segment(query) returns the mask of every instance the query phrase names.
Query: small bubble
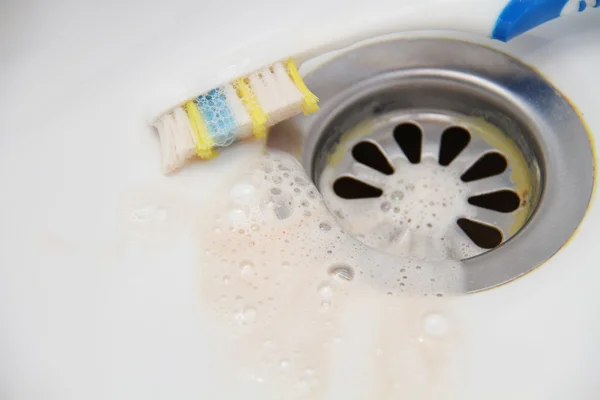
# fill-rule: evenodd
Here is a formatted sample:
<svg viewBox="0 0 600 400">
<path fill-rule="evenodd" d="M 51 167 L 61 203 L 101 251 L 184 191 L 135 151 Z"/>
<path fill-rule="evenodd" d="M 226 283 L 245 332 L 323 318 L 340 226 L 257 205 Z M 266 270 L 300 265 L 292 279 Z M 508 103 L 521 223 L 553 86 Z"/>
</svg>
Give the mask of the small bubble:
<svg viewBox="0 0 600 400">
<path fill-rule="evenodd" d="M 423 318 L 422 322 L 424 330 L 429 334 L 433 336 L 439 336 L 443 335 L 447 332 L 449 328 L 447 319 L 441 314 L 437 313 L 427 313 Z"/>
<path fill-rule="evenodd" d="M 305 180 L 299 177 L 295 177 L 297 178 L 294 178 L 294 182 L 301 186 L 307 186 L 308 184 Z"/>
<path fill-rule="evenodd" d="M 401 210 L 399 209 L 401 208 L 395 207 L 393 210 L 394 213 L 400 213 Z"/>
<path fill-rule="evenodd" d="M 330 230 L 331 229 L 331 225 L 329 223 L 323 222 L 319 225 L 320 230 L 325 231 L 325 232 Z"/>
<path fill-rule="evenodd" d="M 388 202 L 383 202 L 380 207 L 382 211 L 386 212 L 390 210 L 391 208 L 391 204 Z"/>
<path fill-rule="evenodd" d="M 328 274 L 338 281 L 352 281 L 354 277 L 354 272 L 353 268 L 347 265 L 334 265 L 328 269 Z"/>
<path fill-rule="evenodd" d="M 257 224 L 253 224 L 252 226 L 251 224 L 251 230 L 254 231 L 258 231 L 260 229 L 258 225 Z"/>
<path fill-rule="evenodd" d="M 228 216 L 230 221 L 234 223 L 239 224 L 245 222 L 246 218 L 246 214 L 243 209 L 238 208 L 234 208 L 229 211 Z"/>
<path fill-rule="evenodd" d="M 391 194 L 391 199 L 395 201 L 399 201 L 403 199 L 404 197 L 404 193 L 400 191 L 396 191 Z"/>
<path fill-rule="evenodd" d="M 256 317 L 256 311 L 254 308 L 248 307 L 249 308 L 245 308 L 242 312 L 236 314 L 235 317 L 237 321 L 241 324 L 248 324 L 254 322 L 254 321 Z"/>
<path fill-rule="evenodd" d="M 281 194 L 281 190 L 278 188 L 273 188 L 270 190 L 273 195 L 279 195 Z"/>
<path fill-rule="evenodd" d="M 443 294 L 439 293 L 437 293 L 436 296 L 439 297 L 443 297 Z"/>
<path fill-rule="evenodd" d="M 230 280 L 230 279 L 229 275 L 224 275 L 222 279 L 223 284 L 228 284 Z"/>
<path fill-rule="evenodd" d="M 282 182 L 282 178 L 279 176 L 273 176 L 272 179 L 275 184 L 280 184 Z"/>
<path fill-rule="evenodd" d="M 249 276 L 252 274 L 254 265 L 251 262 L 247 261 L 242 261 L 244 262 L 240 263 L 240 272 L 242 276 Z"/>
<path fill-rule="evenodd" d="M 329 310 L 331 307 L 331 302 L 327 300 L 323 300 L 321 303 L 321 310 L 325 312 Z"/>
<path fill-rule="evenodd" d="M 289 366 L 289 360 L 285 359 L 282 359 L 280 362 L 280 367 L 283 369 L 287 369 Z"/>
<path fill-rule="evenodd" d="M 325 298 L 329 298 L 332 297 L 333 293 L 332 287 L 325 283 L 323 283 L 318 287 L 318 291 L 321 296 Z"/>
<path fill-rule="evenodd" d="M 256 190 L 254 186 L 250 184 L 246 183 L 238 183 L 231 189 L 230 194 L 232 198 L 236 201 L 241 202 L 246 202 L 250 200 L 254 195 Z"/>
</svg>

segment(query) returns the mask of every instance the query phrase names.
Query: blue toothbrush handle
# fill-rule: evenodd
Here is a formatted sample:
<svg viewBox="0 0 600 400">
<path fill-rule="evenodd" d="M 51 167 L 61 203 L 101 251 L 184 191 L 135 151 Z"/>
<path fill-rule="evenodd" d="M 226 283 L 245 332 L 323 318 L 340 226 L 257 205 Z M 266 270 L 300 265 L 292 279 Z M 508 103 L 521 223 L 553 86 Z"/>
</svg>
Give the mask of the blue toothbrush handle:
<svg viewBox="0 0 600 400">
<path fill-rule="evenodd" d="M 581 12 L 591 8 L 595 8 L 600 7 L 600 0 L 510 0 L 503 10 L 498 18 L 491 36 L 494 39 L 500 40 L 505 42 L 548 21 L 573 12 Z"/>
</svg>

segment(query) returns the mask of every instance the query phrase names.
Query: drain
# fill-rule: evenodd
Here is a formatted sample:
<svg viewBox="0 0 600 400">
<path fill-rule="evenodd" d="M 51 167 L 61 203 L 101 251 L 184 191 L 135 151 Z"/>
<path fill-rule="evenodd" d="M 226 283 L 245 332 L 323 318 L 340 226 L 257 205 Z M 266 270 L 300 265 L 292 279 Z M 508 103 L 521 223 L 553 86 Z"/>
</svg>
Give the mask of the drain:
<svg viewBox="0 0 600 400">
<path fill-rule="evenodd" d="M 401 110 L 372 118 L 362 132 L 353 131 L 341 137 L 340 143 L 328 153 L 339 161 L 325 164 L 320 176 L 319 186 L 330 208 L 340 217 L 340 222 L 347 231 L 373 248 L 397 255 L 411 255 L 412 251 L 403 241 L 410 240 L 409 235 L 418 240 L 423 236 L 434 237 L 441 243 L 429 249 L 429 257 L 464 259 L 497 247 L 512 236 L 526 220 L 518 214 L 528 215 L 532 205 L 532 186 L 540 186 L 536 176 L 531 176 L 525 160 L 504 135 L 493 145 L 484 139 L 490 134 L 482 128 L 486 124 L 448 113 L 417 111 L 406 112 Z M 430 254 L 437 249 L 443 249 L 443 254 Z M 354 140 L 345 140 L 346 136 L 354 136 Z"/>
<path fill-rule="evenodd" d="M 293 119 L 282 126 L 288 136 L 295 131 L 303 142 L 302 161 L 341 227 L 376 252 L 436 259 L 461 259 L 468 291 L 483 290 L 512 280 L 543 263 L 566 243 L 584 216 L 592 192 L 594 164 L 589 138 L 581 121 L 566 99 L 535 71 L 507 55 L 483 46 L 449 39 L 388 40 L 357 48 L 325 63 L 308 76 L 306 81 L 321 100 L 321 111 L 313 116 Z"/>
</svg>

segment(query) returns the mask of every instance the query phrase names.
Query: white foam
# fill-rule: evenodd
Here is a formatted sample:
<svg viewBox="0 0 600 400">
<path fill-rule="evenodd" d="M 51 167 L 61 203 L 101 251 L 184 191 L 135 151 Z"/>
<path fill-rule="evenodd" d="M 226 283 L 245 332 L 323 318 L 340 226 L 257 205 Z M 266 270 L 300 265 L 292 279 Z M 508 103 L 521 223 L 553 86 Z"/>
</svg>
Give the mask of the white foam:
<svg viewBox="0 0 600 400">
<path fill-rule="evenodd" d="M 334 195 L 327 196 L 329 208 L 333 210 L 338 222 L 345 230 L 373 248 L 384 251 L 394 256 L 415 257 L 429 261 L 455 260 L 465 259 L 468 243 L 461 240 L 462 235 L 455 235 L 457 216 L 470 217 L 473 209 L 468 206 L 469 188 L 454 171 L 441 168 L 433 158 L 424 158 L 418 165 L 396 165 L 394 178 L 379 183 L 384 192 L 383 196 L 377 199 L 378 205 L 370 199 L 363 201 L 349 201 Z M 334 167 L 328 166 L 322 173 L 320 187 L 330 190 L 336 177 Z"/>
<path fill-rule="evenodd" d="M 218 319 L 232 340 L 231 350 L 240 361 L 251 369 L 251 375 L 285 399 L 324 398 L 341 370 L 333 365 L 342 361 L 336 350 L 355 339 L 356 328 L 348 328 L 362 319 L 361 329 L 370 329 L 368 350 L 362 345 L 361 350 L 376 358 L 364 361 L 373 364 L 371 375 L 372 393 L 390 397 L 411 392 L 410 378 L 415 373 L 399 353 L 397 340 L 388 340 L 381 328 L 396 331 L 397 338 L 427 337 L 442 347 L 456 339 L 449 333 L 433 334 L 441 329 L 439 321 L 422 320 L 422 314 L 415 314 L 414 323 L 406 320 L 412 314 L 400 311 L 407 300 L 420 299 L 414 308 L 445 299 L 449 295 L 463 290 L 459 264 L 448 260 L 431 261 L 374 251 L 344 231 L 329 211 L 319 193 L 296 161 L 287 154 L 271 152 L 264 156 L 257 168 L 248 168 L 228 191 L 213 221 L 208 221 L 203 244 L 208 247 L 208 253 L 202 257 L 201 294 L 212 305 Z M 403 388 L 388 387 L 379 374 L 384 364 L 393 365 L 394 373 L 402 374 Z M 425 364 L 422 368 L 427 372 L 427 343 L 417 343 L 416 353 L 407 359 Z M 409 187 L 403 195 L 397 193 L 387 201 L 419 201 L 412 192 L 423 192 L 428 188 Z M 450 375 L 439 374 L 428 381 L 433 387 L 449 384 Z M 426 224 L 426 218 L 415 212 L 415 223 Z M 419 395 L 434 390 L 420 385 L 415 393 Z M 450 358 L 444 358 L 440 363 L 450 362 Z M 397 218 L 408 218 L 401 212 Z M 369 306 L 356 308 L 362 302 Z"/>
</svg>

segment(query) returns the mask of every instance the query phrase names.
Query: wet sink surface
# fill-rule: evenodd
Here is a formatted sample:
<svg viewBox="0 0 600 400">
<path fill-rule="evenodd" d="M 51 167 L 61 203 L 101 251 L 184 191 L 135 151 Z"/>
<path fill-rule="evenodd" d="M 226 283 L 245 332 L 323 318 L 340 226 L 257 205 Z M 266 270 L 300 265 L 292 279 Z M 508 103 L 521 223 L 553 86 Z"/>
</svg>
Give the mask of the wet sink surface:
<svg viewBox="0 0 600 400">
<path fill-rule="evenodd" d="M 160 175 L 158 141 L 146 123 L 154 110 L 186 90 L 187 81 L 181 78 L 193 40 L 181 39 L 182 26 L 194 21 L 175 6 L 155 7 L 141 23 L 129 24 L 137 10 L 132 4 L 117 11 L 108 7 L 70 9 L 73 17 L 62 21 L 62 7 L 27 12 L 13 8 L 8 31 L 15 39 L 0 39 L 0 49 L 12 58 L 0 67 L 0 132 L 0 244 L 0 397 L 8 399 L 38 399 L 225 398 L 265 398 L 261 386 L 243 380 L 231 382 L 235 363 L 223 358 L 221 333 L 210 325 L 207 308 L 200 300 L 197 228 L 192 221 L 202 221 L 213 194 L 228 184 L 220 180 L 254 154 L 257 143 L 231 149 L 209 165 L 195 165 L 168 179 Z M 406 315 L 425 315 L 425 326 L 434 332 L 444 327 L 435 312 L 448 316 L 457 339 L 452 355 L 460 367 L 455 383 L 442 398 L 473 399 L 597 399 L 600 387 L 594 373 L 600 366 L 600 295 L 598 291 L 597 244 L 600 216 L 595 197 L 581 226 L 567 246 L 537 270 L 505 286 L 476 294 L 407 307 Z M 600 115 L 597 111 L 600 83 L 597 72 L 600 66 L 598 13 L 551 23 L 506 45 L 493 44 L 535 67 L 569 98 L 582 115 L 592 136 L 600 133 Z M 353 386 L 337 385 L 328 398 L 364 398 L 358 378 Z M 369 330 L 361 331 L 361 320 L 349 317 L 346 323 L 357 341 L 368 340 Z M 369 315 L 369 301 L 355 305 L 358 316 Z M 206 40 L 206 54 L 218 54 L 219 43 Z M 233 43 L 240 33 L 225 31 L 222 38 Z M 352 370 L 341 369 L 338 382 L 354 375 Z M 229 12 L 217 6 L 214 14 L 225 19 Z M 245 37 L 246 43 L 260 43 L 260 35 Z M 338 355 L 340 365 L 354 361 L 350 356 Z M 268 51 L 259 47 L 256 58 L 268 57 Z M 156 53 L 171 47 L 175 50 L 164 57 Z M 208 62 L 198 64 L 198 70 L 210 71 Z M 457 13 L 467 14 L 468 6 L 456 6 Z M 455 28 L 456 23 L 439 22 L 442 28 Z M 284 22 L 277 22 L 272 31 L 283 31 Z M 323 13 L 330 16 L 336 7 L 325 7 Z M 276 7 L 268 10 L 275 15 L 282 11 Z"/>
</svg>

